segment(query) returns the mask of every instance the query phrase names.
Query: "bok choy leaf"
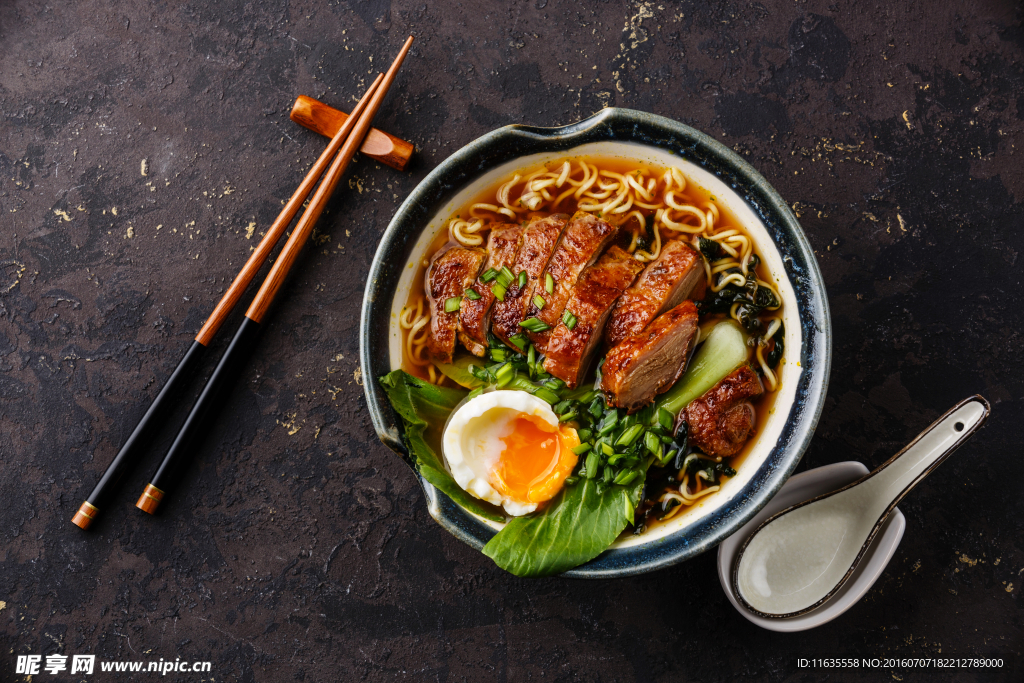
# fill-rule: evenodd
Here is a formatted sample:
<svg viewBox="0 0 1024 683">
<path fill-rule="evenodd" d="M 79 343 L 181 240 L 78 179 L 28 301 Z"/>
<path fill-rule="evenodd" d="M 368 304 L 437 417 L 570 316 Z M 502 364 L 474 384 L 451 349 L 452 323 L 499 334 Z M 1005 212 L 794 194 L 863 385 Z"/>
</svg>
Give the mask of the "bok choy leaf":
<svg viewBox="0 0 1024 683">
<path fill-rule="evenodd" d="M 466 397 L 468 392 L 463 390 L 436 386 L 400 370 L 396 370 L 379 379 L 391 404 L 403 420 L 405 427 L 403 439 L 415 463 L 415 467 L 421 476 L 463 508 L 489 520 L 503 521 L 504 517 L 496 508 L 472 496 L 458 485 L 445 468 L 440 456 L 443 427 L 455 406 Z"/>
</svg>

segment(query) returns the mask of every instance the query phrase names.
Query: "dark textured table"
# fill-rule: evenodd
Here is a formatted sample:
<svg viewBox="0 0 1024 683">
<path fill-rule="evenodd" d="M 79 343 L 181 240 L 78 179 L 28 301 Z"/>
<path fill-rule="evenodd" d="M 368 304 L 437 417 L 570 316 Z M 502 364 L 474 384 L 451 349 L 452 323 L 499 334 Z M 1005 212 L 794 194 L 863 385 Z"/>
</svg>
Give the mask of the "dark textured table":
<svg viewBox="0 0 1024 683">
<path fill-rule="evenodd" d="M 14 680 L 16 655 L 95 654 L 100 660 L 210 660 L 212 673 L 166 676 L 187 681 L 470 680 L 1018 680 L 1024 642 L 1022 521 L 1024 352 L 1022 301 L 1024 89 L 1022 10 L 1009 0 L 959 3 L 749 2 L 716 4 L 520 2 L 516 4 L 234 1 L 180 3 L 86 0 L 76 3 L 4 2 L 0 13 L 0 681 Z M 494 127 L 512 123 L 555 125 L 581 119 L 604 106 L 625 106 L 669 116 L 707 132 L 744 155 L 793 205 L 815 249 L 830 293 L 834 334 L 832 378 L 819 429 L 800 469 L 855 458 L 874 468 L 961 397 L 980 392 L 994 404 L 989 425 L 902 503 L 908 530 L 888 569 L 863 602 L 832 624 L 804 634 L 778 635 L 751 626 L 730 607 L 718 585 L 714 552 L 652 575 L 616 581 L 520 580 L 505 574 L 433 523 L 411 471 L 375 439 L 364 404 L 356 335 L 363 283 L 378 239 L 402 198 L 446 155 Z M 300 92 L 345 108 L 411 32 L 419 38 L 376 124 L 417 144 L 415 163 L 403 174 L 363 158 L 351 168 L 273 315 L 255 357 L 178 491 L 153 518 L 133 508 L 158 454 L 138 468 L 92 530 L 83 533 L 68 522 L 184 350 L 217 299 L 325 142 L 287 119 L 290 104 Z M 1000 654 L 1017 670 L 952 671 L 798 669 L 796 658 L 932 656 Z"/>
</svg>

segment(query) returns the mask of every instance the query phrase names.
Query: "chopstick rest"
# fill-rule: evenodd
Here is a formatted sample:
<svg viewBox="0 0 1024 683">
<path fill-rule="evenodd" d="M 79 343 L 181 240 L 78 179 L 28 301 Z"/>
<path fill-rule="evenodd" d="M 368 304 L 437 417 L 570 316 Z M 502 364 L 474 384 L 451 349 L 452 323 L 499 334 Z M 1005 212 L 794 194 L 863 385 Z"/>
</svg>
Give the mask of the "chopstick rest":
<svg viewBox="0 0 1024 683">
<path fill-rule="evenodd" d="M 310 130 L 330 138 L 334 136 L 350 115 L 311 97 L 300 95 L 294 102 L 290 115 L 292 121 Z M 375 128 L 371 128 L 359 151 L 363 154 L 400 171 L 405 170 L 415 149 L 414 144 Z"/>
</svg>

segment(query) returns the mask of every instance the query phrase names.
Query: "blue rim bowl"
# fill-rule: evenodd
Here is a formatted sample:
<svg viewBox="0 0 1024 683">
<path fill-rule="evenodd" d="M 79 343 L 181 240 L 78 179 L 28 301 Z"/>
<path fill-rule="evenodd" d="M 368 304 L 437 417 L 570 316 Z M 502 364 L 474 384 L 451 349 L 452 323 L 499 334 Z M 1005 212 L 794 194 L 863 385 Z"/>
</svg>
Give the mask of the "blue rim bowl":
<svg viewBox="0 0 1024 683">
<path fill-rule="evenodd" d="M 382 237 L 370 269 L 361 310 L 360 347 L 363 383 L 372 422 L 380 440 L 416 469 L 402 440 L 402 425 L 377 380 L 394 368 L 395 304 L 401 281 L 408 285 L 412 264 L 423 257 L 424 247 L 452 209 L 457 195 L 465 202 L 467 187 L 507 172 L 522 160 L 572 155 L 578 149 L 603 149 L 601 145 L 628 146 L 631 154 L 684 165 L 684 173 L 708 179 L 704 185 L 730 197 L 742 214 L 761 227 L 752 234 L 780 286 L 790 323 L 786 329 L 786 355 L 781 384 L 787 397 L 777 399 L 760 440 L 770 439 L 754 466 L 746 462 L 726 487 L 680 517 L 674 526 L 647 540 L 646 534 L 612 547 L 593 560 L 564 574 L 569 577 L 606 578 L 639 574 L 679 563 L 712 548 L 744 525 L 777 493 L 799 462 L 809 444 L 825 400 L 831 360 L 831 331 L 828 304 L 823 280 L 810 244 L 787 204 L 758 172 L 731 150 L 705 134 L 671 119 L 628 109 L 608 108 L 578 123 L 552 129 L 514 125 L 495 130 L 466 145 L 434 169 L 402 204 Z M 479 551 L 496 532 L 494 526 L 464 510 L 419 476 L 430 515 L 453 535 Z"/>
</svg>

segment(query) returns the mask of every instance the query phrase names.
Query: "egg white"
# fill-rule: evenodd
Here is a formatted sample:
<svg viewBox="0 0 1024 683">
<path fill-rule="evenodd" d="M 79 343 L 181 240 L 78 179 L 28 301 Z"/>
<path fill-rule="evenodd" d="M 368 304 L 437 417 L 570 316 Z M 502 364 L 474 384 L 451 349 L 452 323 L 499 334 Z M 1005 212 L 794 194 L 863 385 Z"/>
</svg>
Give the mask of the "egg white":
<svg viewBox="0 0 1024 683">
<path fill-rule="evenodd" d="M 560 422 L 547 402 L 523 391 L 498 390 L 482 394 L 463 404 L 449 419 L 443 437 L 444 455 L 452 476 L 462 488 L 477 498 L 502 507 L 512 516 L 521 516 L 536 510 L 538 504 L 519 501 L 500 494 L 491 484 L 489 480 L 505 447 L 500 438 L 510 421 L 521 415 L 530 415 L 538 417 L 557 429 Z"/>
</svg>

